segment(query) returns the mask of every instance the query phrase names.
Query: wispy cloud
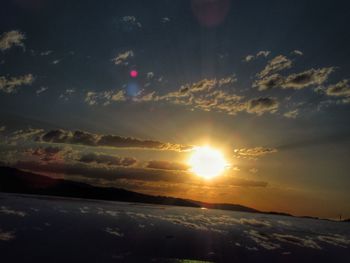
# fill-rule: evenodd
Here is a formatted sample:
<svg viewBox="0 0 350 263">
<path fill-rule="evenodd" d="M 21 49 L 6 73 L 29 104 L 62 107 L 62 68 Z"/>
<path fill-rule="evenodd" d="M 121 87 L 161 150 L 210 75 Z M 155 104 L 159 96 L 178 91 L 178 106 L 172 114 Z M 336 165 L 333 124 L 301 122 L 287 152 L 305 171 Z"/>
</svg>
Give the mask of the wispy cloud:
<svg viewBox="0 0 350 263">
<path fill-rule="evenodd" d="M 285 117 L 288 118 L 294 119 L 297 118 L 298 114 L 299 116 L 299 110 L 297 109 L 293 110 L 292 110 L 285 113 L 284 114 Z"/>
<path fill-rule="evenodd" d="M 128 60 L 133 57 L 134 57 L 134 52 L 132 50 L 128 50 L 122 53 L 119 53 L 116 57 L 112 59 L 112 62 L 114 62 L 114 64 L 119 65 L 124 64 L 122 65 L 127 65 L 129 64 Z"/>
<path fill-rule="evenodd" d="M 111 102 L 115 101 L 119 102 L 122 101 L 126 101 L 125 91 L 121 90 L 112 90 L 110 91 L 95 92 L 91 91 L 87 92 L 85 96 L 85 102 L 92 106 L 93 105 L 99 105 L 101 104 L 105 106 L 110 104 Z"/>
<path fill-rule="evenodd" d="M 234 152 L 236 157 L 237 157 L 256 158 L 264 156 L 268 154 L 274 153 L 278 152 L 276 148 L 258 147 L 254 147 L 256 148 L 247 148 L 235 149 Z"/>
<path fill-rule="evenodd" d="M 250 62 L 260 57 L 264 57 L 264 58 L 268 57 L 271 52 L 270 51 L 262 50 L 263 51 L 258 51 L 255 55 L 251 55 L 251 54 L 246 56 L 244 59 L 245 62 Z"/>
<path fill-rule="evenodd" d="M 48 90 L 48 87 L 40 87 L 37 91 L 36 89 L 36 94 L 39 95 L 44 92 Z"/>
<path fill-rule="evenodd" d="M 11 209 L 5 206 L 1 206 L 0 209 L 0 213 L 7 215 L 14 215 L 22 217 L 24 217 L 28 214 L 22 211 L 19 211 Z"/>
</svg>

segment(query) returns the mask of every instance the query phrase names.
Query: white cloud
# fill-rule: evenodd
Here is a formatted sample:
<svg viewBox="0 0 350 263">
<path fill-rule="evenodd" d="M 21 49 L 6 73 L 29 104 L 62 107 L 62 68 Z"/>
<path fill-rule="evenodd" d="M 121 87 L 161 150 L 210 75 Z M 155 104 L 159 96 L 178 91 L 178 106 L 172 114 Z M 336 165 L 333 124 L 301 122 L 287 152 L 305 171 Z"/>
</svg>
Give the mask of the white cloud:
<svg viewBox="0 0 350 263">
<path fill-rule="evenodd" d="M 245 62 L 249 62 L 254 60 L 260 57 L 264 57 L 264 58 L 268 57 L 271 52 L 270 51 L 262 50 L 263 51 L 259 51 L 255 54 L 257 55 L 251 55 L 251 54 L 246 56 L 244 59 Z"/>
<path fill-rule="evenodd" d="M 128 61 L 127 60 L 133 57 L 134 57 L 134 52 L 131 50 L 127 50 L 129 51 L 126 51 L 122 53 L 120 53 L 114 58 L 111 60 L 115 63 L 113 64 L 119 65 L 121 64 L 128 65 Z"/>
<path fill-rule="evenodd" d="M 6 78 L 5 76 L 1 76 L 0 79 L 0 91 L 7 93 L 15 93 L 17 90 L 17 88 L 23 85 L 30 85 L 33 83 L 34 79 L 33 75 L 31 74 L 28 74 L 24 75 L 17 77 Z"/>
<path fill-rule="evenodd" d="M 294 50 L 292 53 L 292 54 L 302 56 L 303 54 L 303 52 L 299 50 Z"/>
<path fill-rule="evenodd" d="M 1 206 L 0 209 L 0 213 L 8 215 L 14 215 L 18 216 L 23 217 L 27 215 L 25 212 L 21 211 L 14 210 L 7 208 L 9 207 Z"/>
<path fill-rule="evenodd" d="M 40 87 L 37 91 L 36 89 L 36 94 L 39 95 L 44 92 L 48 90 L 48 87 Z"/>
<path fill-rule="evenodd" d="M 0 50 L 4 51 L 11 48 L 13 46 L 18 46 L 24 48 L 24 46 L 23 42 L 25 38 L 25 35 L 21 32 L 17 30 L 12 30 L 14 31 L 4 32 L 0 37 Z"/>
<path fill-rule="evenodd" d="M 299 112 L 299 110 L 297 109 L 289 111 L 285 113 L 284 112 L 284 116 L 287 118 L 291 118 L 294 119 L 298 116 Z"/>
</svg>

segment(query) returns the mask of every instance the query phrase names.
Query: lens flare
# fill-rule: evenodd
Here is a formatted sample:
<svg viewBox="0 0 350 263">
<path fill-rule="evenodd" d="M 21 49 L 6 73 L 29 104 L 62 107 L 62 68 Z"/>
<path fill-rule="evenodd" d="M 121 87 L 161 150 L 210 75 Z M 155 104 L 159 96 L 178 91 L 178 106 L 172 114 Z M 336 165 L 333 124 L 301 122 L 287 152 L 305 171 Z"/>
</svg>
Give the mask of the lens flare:
<svg viewBox="0 0 350 263">
<path fill-rule="evenodd" d="M 131 70 L 130 73 L 130 77 L 135 78 L 138 76 L 138 71 L 134 70 Z"/>
</svg>

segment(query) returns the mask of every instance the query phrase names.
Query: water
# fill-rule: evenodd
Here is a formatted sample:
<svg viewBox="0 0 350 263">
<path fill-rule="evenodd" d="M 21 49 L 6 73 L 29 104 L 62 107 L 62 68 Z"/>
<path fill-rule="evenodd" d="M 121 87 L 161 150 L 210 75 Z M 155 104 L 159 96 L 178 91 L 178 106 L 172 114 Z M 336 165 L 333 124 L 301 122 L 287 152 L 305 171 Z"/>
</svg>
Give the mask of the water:
<svg viewBox="0 0 350 263">
<path fill-rule="evenodd" d="M 0 194 L 0 252 L 1 262 L 113 262 L 118 261 L 143 262 L 185 262 L 192 261 L 229 262 L 350 262 L 350 224 L 338 222 L 239 212 L 167 206 L 60 198 L 6 194 Z"/>
</svg>

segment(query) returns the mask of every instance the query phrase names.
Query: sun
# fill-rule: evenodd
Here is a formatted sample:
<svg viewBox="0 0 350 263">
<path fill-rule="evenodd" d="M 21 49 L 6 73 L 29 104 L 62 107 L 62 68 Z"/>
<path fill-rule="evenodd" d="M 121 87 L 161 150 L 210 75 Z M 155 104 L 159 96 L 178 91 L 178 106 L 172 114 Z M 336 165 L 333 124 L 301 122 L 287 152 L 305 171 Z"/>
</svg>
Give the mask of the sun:
<svg viewBox="0 0 350 263">
<path fill-rule="evenodd" d="M 189 157 L 188 163 L 191 167 L 191 171 L 195 174 L 206 179 L 210 179 L 222 174 L 228 165 L 228 164 L 223 155 L 220 151 L 212 148 L 208 146 L 203 146 L 201 147 L 195 147 L 193 154 Z"/>
</svg>

